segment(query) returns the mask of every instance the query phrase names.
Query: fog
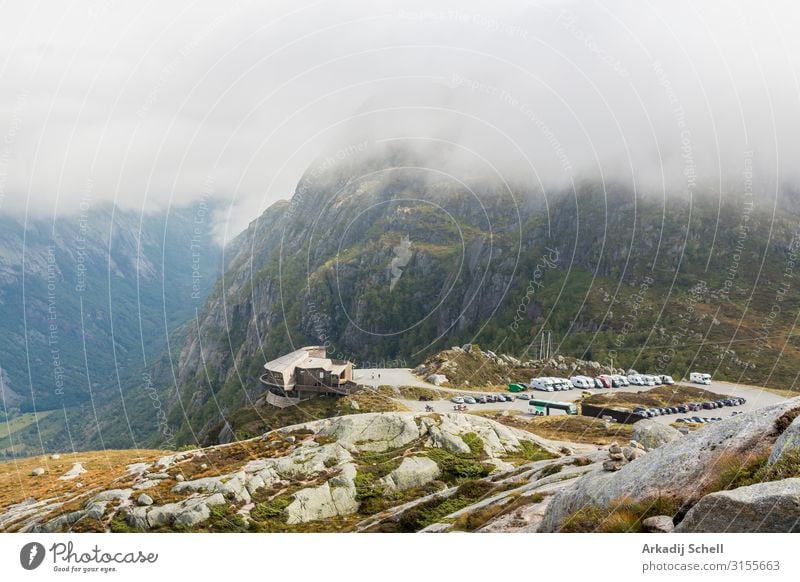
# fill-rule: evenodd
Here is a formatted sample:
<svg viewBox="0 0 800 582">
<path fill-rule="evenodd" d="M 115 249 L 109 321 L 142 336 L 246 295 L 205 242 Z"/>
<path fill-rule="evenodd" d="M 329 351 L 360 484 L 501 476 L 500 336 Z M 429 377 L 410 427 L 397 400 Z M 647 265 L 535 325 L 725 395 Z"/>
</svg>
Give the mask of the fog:
<svg viewBox="0 0 800 582">
<path fill-rule="evenodd" d="M 375 142 L 448 143 L 480 161 L 467 171 L 495 173 L 544 188 L 560 188 L 582 178 L 619 181 L 638 191 L 686 195 L 702 191 L 728 193 L 751 187 L 759 199 L 773 203 L 797 177 L 800 148 L 800 83 L 798 77 L 800 9 L 792 2 L 607 1 L 603 2 L 352 1 L 188 2 L 47 1 L 3 6 L 0 37 L 0 213 L 56 216 L 75 211 L 79 204 L 111 201 L 126 207 L 147 210 L 185 204 L 206 197 L 218 200 L 217 233 L 228 240 L 275 200 L 289 198 L 308 164 L 325 156 L 340 157 Z"/>
</svg>

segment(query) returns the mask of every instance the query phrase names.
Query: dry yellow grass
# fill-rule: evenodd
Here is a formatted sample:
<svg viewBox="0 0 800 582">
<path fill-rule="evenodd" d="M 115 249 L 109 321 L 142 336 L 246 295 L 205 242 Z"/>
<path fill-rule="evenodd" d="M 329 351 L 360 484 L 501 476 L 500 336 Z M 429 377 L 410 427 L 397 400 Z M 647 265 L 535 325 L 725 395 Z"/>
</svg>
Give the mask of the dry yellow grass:
<svg viewBox="0 0 800 582">
<path fill-rule="evenodd" d="M 97 487 L 107 488 L 109 484 L 125 475 L 127 465 L 139 462 L 152 462 L 170 451 L 146 450 L 109 450 L 63 454 L 56 461 L 48 455 L 11 460 L 0 464 L 0 513 L 10 506 L 31 497 L 37 500 L 53 498 L 57 499 L 68 494 L 71 498 L 76 492 L 77 483 L 82 483 L 82 490 L 89 491 Z M 70 470 L 74 463 L 81 463 L 86 472 L 72 480 L 62 480 L 58 478 Z M 34 477 L 30 472 L 39 467 L 45 468 L 46 474 Z"/>
<path fill-rule="evenodd" d="M 539 417 L 530 417 L 512 413 L 506 416 L 495 412 L 483 412 L 479 415 L 488 417 L 507 426 L 527 431 L 547 439 L 580 443 L 604 445 L 615 441 L 626 442 L 631 439 L 633 426 L 624 424 L 614 423 L 607 429 L 603 420 L 591 417 L 568 415 L 559 415 Z"/>
</svg>

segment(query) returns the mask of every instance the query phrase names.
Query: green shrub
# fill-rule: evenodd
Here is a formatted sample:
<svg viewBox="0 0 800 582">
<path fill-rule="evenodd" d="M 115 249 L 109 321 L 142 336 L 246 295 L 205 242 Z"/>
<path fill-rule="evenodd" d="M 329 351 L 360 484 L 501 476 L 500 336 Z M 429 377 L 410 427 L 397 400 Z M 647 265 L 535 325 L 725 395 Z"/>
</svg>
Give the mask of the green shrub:
<svg viewBox="0 0 800 582">
<path fill-rule="evenodd" d="M 484 456 L 484 444 L 482 439 L 474 432 L 463 434 L 461 437 L 464 442 L 470 449 L 471 453 L 474 457 L 479 459 Z"/>
<path fill-rule="evenodd" d="M 446 498 L 435 499 L 427 501 L 408 510 L 401 515 L 397 524 L 397 531 L 404 532 L 415 532 L 437 522 L 446 516 L 472 504 L 488 495 L 494 490 L 492 485 L 484 481 L 467 481 L 458 487 L 454 494 Z"/>
<path fill-rule="evenodd" d="M 458 455 L 442 449 L 431 449 L 426 455 L 436 462 L 442 473 L 443 480 L 449 483 L 455 483 L 465 479 L 476 479 L 484 477 L 488 475 L 494 470 L 494 466 L 490 464 L 481 462 L 473 458 L 472 455 Z"/>
<path fill-rule="evenodd" d="M 290 504 L 290 499 L 287 497 L 278 497 L 270 501 L 259 503 L 252 509 L 250 514 L 252 518 L 261 521 L 278 518 L 282 516 L 284 511 Z"/>
<path fill-rule="evenodd" d="M 227 504 L 210 507 L 210 517 L 206 524 L 208 530 L 214 532 L 244 532 L 248 529 L 247 524 L 242 515 L 237 513 L 235 507 Z"/>
</svg>

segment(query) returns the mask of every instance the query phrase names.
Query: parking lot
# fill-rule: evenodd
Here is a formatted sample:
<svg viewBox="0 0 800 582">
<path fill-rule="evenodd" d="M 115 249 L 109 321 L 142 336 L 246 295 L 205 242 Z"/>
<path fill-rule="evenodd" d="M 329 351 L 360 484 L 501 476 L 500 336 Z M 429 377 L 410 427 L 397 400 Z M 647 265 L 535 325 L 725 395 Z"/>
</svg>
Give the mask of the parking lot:
<svg viewBox="0 0 800 582">
<path fill-rule="evenodd" d="M 747 412 L 784 401 L 784 397 L 758 387 L 713 380 L 711 385 L 698 386 L 724 396 L 741 397 L 747 399 L 743 405 L 710 410 L 656 416 L 652 419 L 667 424 L 674 423 L 677 419 L 695 416 L 712 418 L 716 417 L 729 418 L 732 412 Z M 479 390 L 465 390 L 452 388 L 438 387 L 420 380 L 409 369 L 401 368 L 392 369 L 368 369 L 354 370 L 354 381 L 369 386 L 389 385 L 394 386 L 416 386 L 437 389 L 452 395 L 472 396 L 490 394 Z M 530 413 L 529 401 L 515 398 L 512 402 L 499 402 L 483 404 L 467 404 L 467 411 L 494 410 L 515 410 Z M 561 391 L 547 392 L 530 390 L 525 393 L 534 398 L 562 402 L 575 402 L 581 399 L 582 389 L 573 389 Z M 425 402 L 410 400 L 403 400 L 403 404 L 414 411 L 425 411 L 427 405 L 432 407 L 435 412 L 453 412 L 454 403 L 448 399 Z M 608 389 L 590 389 L 593 394 L 604 394 L 622 391 L 629 392 L 636 392 L 648 389 L 641 386 L 627 386 Z M 696 386 L 685 381 L 687 385 Z M 557 415 L 559 410 L 552 413 Z"/>
</svg>

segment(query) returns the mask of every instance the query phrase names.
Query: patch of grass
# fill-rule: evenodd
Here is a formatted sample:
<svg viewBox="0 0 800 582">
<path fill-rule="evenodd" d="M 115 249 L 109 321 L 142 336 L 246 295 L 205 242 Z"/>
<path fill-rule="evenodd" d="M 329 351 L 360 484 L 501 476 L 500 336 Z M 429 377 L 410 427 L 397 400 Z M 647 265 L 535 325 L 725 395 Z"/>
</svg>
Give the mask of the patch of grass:
<svg viewBox="0 0 800 582">
<path fill-rule="evenodd" d="M 516 465 L 526 463 L 557 458 L 557 456 L 544 449 L 531 441 L 520 440 L 521 449 L 517 451 L 509 454 L 502 457 L 503 460 Z"/>
<path fill-rule="evenodd" d="M 483 458 L 484 454 L 484 444 L 482 439 L 474 432 L 470 432 L 461 436 L 461 438 L 470 449 L 473 456 L 477 458 Z"/>
<path fill-rule="evenodd" d="M 460 486 L 452 496 L 442 499 L 434 499 L 423 503 L 404 512 L 397 522 L 397 530 L 401 532 L 415 532 L 427 526 L 440 520 L 446 516 L 472 504 L 490 494 L 493 490 L 492 485 L 483 481 L 467 481 Z"/>
<path fill-rule="evenodd" d="M 112 518 L 109 523 L 109 530 L 113 533 L 142 533 L 143 530 L 138 529 L 130 526 L 127 520 L 128 513 L 124 511 L 118 511 Z"/>
<path fill-rule="evenodd" d="M 452 530 L 472 532 L 482 527 L 491 521 L 528 505 L 532 505 L 540 503 L 546 496 L 542 493 L 534 493 L 536 494 L 526 496 L 522 495 L 513 495 L 502 502 L 478 509 L 473 512 L 459 516 L 453 524 Z"/>
<path fill-rule="evenodd" d="M 604 420 L 586 416 L 570 415 L 559 415 L 539 417 L 531 417 L 519 414 L 510 414 L 506 416 L 495 413 L 482 413 L 481 416 L 486 416 L 504 425 L 526 431 L 548 439 L 581 443 L 605 445 L 615 441 L 623 442 L 631 440 L 634 425 L 612 423 L 607 429 Z"/>
<path fill-rule="evenodd" d="M 251 511 L 250 514 L 251 518 L 260 521 L 264 521 L 273 519 L 277 519 L 282 517 L 285 509 L 290 505 L 291 499 L 287 496 L 282 496 L 273 499 L 270 501 L 258 503 Z"/>
<path fill-rule="evenodd" d="M 727 396 L 689 385 L 676 384 L 658 386 L 645 390 L 634 392 L 617 391 L 603 394 L 596 394 L 582 401 L 591 405 L 607 407 L 613 407 L 631 409 L 638 406 L 647 407 L 656 407 L 675 406 L 697 401 L 718 400 Z"/>
<path fill-rule="evenodd" d="M 207 522 L 202 526 L 210 532 L 244 532 L 248 531 L 248 526 L 242 515 L 238 514 L 234 505 L 222 504 L 210 508 L 210 516 Z"/>
<path fill-rule="evenodd" d="M 481 478 L 487 476 L 494 470 L 494 466 L 488 463 L 484 463 L 470 455 L 457 455 L 446 450 L 437 448 L 426 452 L 427 456 L 436 462 L 442 473 L 442 478 L 445 482 L 454 483 L 467 479 L 469 480 Z"/>
<path fill-rule="evenodd" d="M 559 531 L 567 533 L 589 533 L 593 532 L 608 533 L 644 533 L 642 522 L 645 518 L 661 515 L 675 516 L 679 511 L 682 505 L 677 499 L 662 496 L 640 501 L 622 500 L 613 502 L 606 507 L 601 507 L 594 505 L 587 506 L 571 514 L 565 521 Z"/>
<path fill-rule="evenodd" d="M 800 477 L 800 448 L 795 448 L 783 453 L 781 457 L 771 466 L 762 468 L 756 476 L 762 481 L 773 481 L 797 477 Z"/>
<path fill-rule="evenodd" d="M 703 496 L 717 491 L 734 489 L 757 482 L 759 473 L 766 465 L 769 454 L 752 455 L 732 454 L 723 453 L 715 463 L 714 470 L 716 474 L 713 480 L 704 488 Z"/>
<path fill-rule="evenodd" d="M 399 396 L 404 399 L 414 400 L 418 400 L 422 397 L 429 398 L 435 400 L 441 400 L 448 399 L 449 394 L 439 390 L 429 388 L 413 386 L 402 386 L 398 388 Z"/>
</svg>

